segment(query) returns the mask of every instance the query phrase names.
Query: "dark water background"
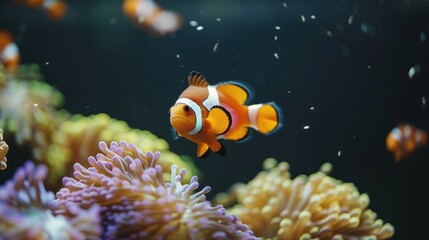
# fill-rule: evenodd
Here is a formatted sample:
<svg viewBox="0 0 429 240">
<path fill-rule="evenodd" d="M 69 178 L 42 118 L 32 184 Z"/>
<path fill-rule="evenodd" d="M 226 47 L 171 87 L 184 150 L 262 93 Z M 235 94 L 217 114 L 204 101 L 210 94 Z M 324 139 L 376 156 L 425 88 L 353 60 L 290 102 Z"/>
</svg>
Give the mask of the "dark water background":
<svg viewBox="0 0 429 240">
<path fill-rule="evenodd" d="M 65 96 L 64 108 L 73 113 L 88 115 L 104 112 L 117 119 L 124 120 L 133 128 L 146 129 L 167 140 L 173 153 L 191 155 L 204 176 L 201 185 L 211 185 L 213 190 L 209 197 L 228 188 L 233 182 L 250 180 L 260 171 L 262 161 L 269 156 L 289 162 L 293 176 L 314 173 L 326 161 L 334 165 L 332 176 L 346 182 L 353 182 L 361 193 L 368 193 L 371 200 L 369 208 L 378 213 L 378 217 L 394 225 L 396 232 L 393 239 L 429 239 L 426 227 L 429 223 L 428 193 L 429 155 L 428 147 L 420 149 L 402 162 L 395 163 L 392 156 L 385 148 L 385 139 L 388 132 L 400 122 L 412 123 L 423 129 L 429 130 L 429 107 L 422 104 L 422 97 L 429 98 L 429 40 L 422 41 L 420 36 L 422 32 L 429 36 L 429 2 L 421 0 L 387 1 L 313 0 L 309 1 L 285 0 L 229 0 L 157 1 L 161 6 L 181 13 L 184 18 L 184 26 L 176 33 L 162 37 L 155 37 L 136 27 L 122 14 L 121 1 L 92 0 L 88 1 L 67 1 L 70 10 L 64 20 L 56 22 L 49 21 L 42 12 L 0 0 L 0 28 L 9 30 L 15 35 L 24 63 L 39 63 L 47 83 L 57 87 Z M 284 117 L 283 128 L 272 136 L 263 136 L 254 132 L 251 140 L 243 143 L 223 142 L 227 149 L 227 156 L 223 158 L 213 154 L 206 160 L 196 159 L 196 145 L 184 139 L 173 140 L 170 129 L 168 110 L 186 86 L 187 75 L 192 70 L 201 71 L 211 84 L 228 80 L 242 80 L 254 89 L 253 103 L 274 101 L 283 109 Z M 15 160 L 26 154 L 13 152 L 14 146 L 10 142 L 9 169 L 1 178 L 11 177 Z M 418 63 L 421 71 L 411 79 L 407 78 L 409 69 Z M 199 32 L 188 23 L 193 19 L 205 28 Z M 355 18 L 350 26 L 347 21 L 352 13 Z M 215 43 L 219 43 L 217 51 L 212 50 Z M 307 20 L 302 23 L 301 14 Z M 277 51 L 279 60 L 273 56 Z"/>
</svg>

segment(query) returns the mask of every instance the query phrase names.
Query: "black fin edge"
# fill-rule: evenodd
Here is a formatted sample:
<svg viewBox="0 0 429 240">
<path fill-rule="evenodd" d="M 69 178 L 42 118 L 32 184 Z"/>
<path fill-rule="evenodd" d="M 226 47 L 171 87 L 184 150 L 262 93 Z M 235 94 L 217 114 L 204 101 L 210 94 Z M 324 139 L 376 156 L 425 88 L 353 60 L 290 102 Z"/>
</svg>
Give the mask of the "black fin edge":
<svg viewBox="0 0 429 240">
<path fill-rule="evenodd" d="M 275 102 L 271 101 L 272 102 L 264 103 L 270 105 L 276 110 L 277 118 L 277 123 L 278 123 L 276 127 L 272 130 L 266 134 L 268 136 L 277 132 L 281 129 L 282 129 L 283 125 L 283 114 L 282 110 Z"/>
<path fill-rule="evenodd" d="M 231 114 L 223 107 L 218 105 L 217 106 L 213 106 L 210 110 L 210 111 L 214 108 L 218 108 L 224 111 L 226 114 L 228 118 L 229 122 L 228 126 L 226 130 L 219 134 L 216 135 L 222 135 L 229 131 L 230 127 L 231 129 L 232 122 L 232 118 Z"/>
<path fill-rule="evenodd" d="M 226 153 L 226 150 L 223 144 L 219 142 L 219 143 L 221 146 L 220 150 L 216 152 L 218 154 L 224 157 L 225 157 Z"/>
<path fill-rule="evenodd" d="M 208 148 L 204 154 L 203 154 L 198 158 L 205 159 L 209 156 L 210 150 L 210 148 Z"/>
<path fill-rule="evenodd" d="M 253 98 L 254 96 L 254 90 L 250 87 L 248 83 L 238 80 L 229 80 L 231 81 L 227 81 L 219 83 L 216 85 L 223 84 L 229 84 L 234 85 L 241 88 L 242 89 L 247 93 L 247 97 L 243 104 L 246 105 L 248 105 Z"/>
<path fill-rule="evenodd" d="M 196 77 L 197 78 L 199 79 L 202 78 L 202 80 L 208 84 L 206 80 L 204 75 L 199 72 L 195 71 L 191 71 L 188 76 L 188 85 L 191 85 L 191 80 Z"/>
<path fill-rule="evenodd" d="M 251 132 L 251 129 L 247 129 L 247 132 L 242 138 L 236 139 L 235 140 L 226 138 L 227 140 L 235 142 L 243 142 L 248 140 L 249 137 L 250 139 L 251 134 L 250 136 Z"/>
</svg>

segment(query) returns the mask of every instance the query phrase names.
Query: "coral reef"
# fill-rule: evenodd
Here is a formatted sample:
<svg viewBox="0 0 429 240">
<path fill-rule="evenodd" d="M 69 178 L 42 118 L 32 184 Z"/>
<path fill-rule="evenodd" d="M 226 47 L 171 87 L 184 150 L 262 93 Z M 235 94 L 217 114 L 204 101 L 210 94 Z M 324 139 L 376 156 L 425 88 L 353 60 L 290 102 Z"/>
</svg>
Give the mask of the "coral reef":
<svg viewBox="0 0 429 240">
<path fill-rule="evenodd" d="M 220 205 L 213 208 L 204 195 L 211 190 L 208 186 L 197 192 L 193 193 L 199 186 L 196 176 L 192 177 L 189 183 L 182 185 L 181 181 L 187 172 L 184 168 L 178 172 L 176 164 L 171 167 L 171 182 L 164 181 L 162 166 L 157 165 L 159 153 L 144 152 L 133 144 L 122 141 L 120 143 L 112 142 L 109 148 L 104 142 L 100 142 L 99 147 L 102 152 L 93 157 L 88 157 L 89 169 L 78 163 L 74 166 L 74 178 L 64 177 L 63 182 L 65 187 L 57 193 L 57 200 L 50 203 L 50 209 L 57 214 L 67 214 L 63 207 L 70 203 L 75 203 L 86 209 L 98 203 L 101 207 L 101 215 L 105 229 L 104 239 L 243 239 L 254 239 L 252 232 L 234 216 L 226 214 L 226 210 Z"/>
<path fill-rule="evenodd" d="M 67 217 L 61 216 L 54 216 L 47 207 L 48 203 L 54 199 L 54 193 L 46 191 L 43 182 L 47 175 L 47 168 L 43 165 L 35 166 L 31 161 L 27 161 L 15 174 L 13 180 L 10 180 L 0 187 L 0 239 L 26 239 L 30 240 L 57 239 L 99 239 L 101 232 L 100 219 L 98 213 L 98 207 L 96 204 L 87 210 L 80 209 L 77 204 L 69 203 L 64 207 L 64 211 L 67 212 Z"/>
<path fill-rule="evenodd" d="M 265 170 L 261 172 L 247 184 L 237 184 L 232 187 L 229 194 L 220 194 L 215 198 L 215 202 L 227 204 L 237 201 L 236 205 L 229 209 L 228 212 L 238 216 L 241 221 L 249 226 L 256 236 L 265 239 L 282 239 L 286 240 L 299 239 L 387 239 L 392 237 L 394 233 L 393 225 L 383 223 L 382 219 L 377 219 L 377 214 L 367 208 L 369 204 L 369 197 L 365 194 L 360 194 L 352 183 L 344 183 L 326 175 L 333 167 L 329 164 L 323 165 L 320 171 L 308 176 L 300 176 L 290 179 L 289 166 L 286 162 L 277 163 L 275 159 L 269 158 L 264 163 Z"/>
<path fill-rule="evenodd" d="M 63 96 L 50 85 L 42 81 L 39 66 L 35 64 L 29 65 L 21 65 L 16 73 L 8 71 L 0 64 L 0 126 L 4 131 L 5 136 L 13 134 L 18 144 L 30 144 L 32 147 L 32 154 L 35 160 L 39 160 L 44 159 L 51 141 L 52 133 L 57 129 L 57 125 L 61 122 L 61 115 L 57 114 L 57 108 L 60 107 L 63 101 Z"/>
<path fill-rule="evenodd" d="M 3 140 L 3 131 L 0 127 L 0 170 L 5 170 L 7 167 L 7 160 L 6 156 L 8 152 L 9 147 L 8 146 Z"/>
<path fill-rule="evenodd" d="M 135 144 L 144 151 L 158 151 L 162 154 L 157 163 L 165 170 L 164 175 L 167 180 L 171 178 L 169 170 L 172 164 L 176 164 L 180 168 L 186 168 L 192 176 L 198 173 L 196 168 L 191 161 L 185 161 L 187 158 L 182 158 L 168 150 L 169 148 L 168 143 L 164 140 L 157 137 L 149 131 L 130 128 L 126 122 L 111 118 L 106 114 L 98 114 L 86 117 L 78 114 L 72 116 L 69 120 L 63 121 L 58 131 L 54 133 L 53 140 L 47 155 L 47 164 L 52 170 L 48 181 L 49 185 L 56 184 L 60 178 L 66 175 L 71 175 L 73 171 L 73 163 L 78 162 L 85 167 L 89 167 L 88 163 L 86 160 L 88 156 L 95 155 L 98 151 L 98 142 L 103 141 L 108 143 L 115 141 L 124 140 Z M 190 178 L 186 176 L 184 180 L 188 182 Z"/>
<path fill-rule="evenodd" d="M 98 148 L 97 143 L 101 141 L 109 142 L 123 140 L 135 143 L 146 151 L 160 151 L 162 156 L 158 163 L 166 170 L 164 174 L 168 180 L 170 175 L 169 170 L 172 163 L 185 168 L 193 174 L 198 174 L 197 170 L 191 161 L 187 161 L 169 150 L 168 142 L 157 137 L 148 131 L 130 128 L 126 122 L 111 118 L 106 114 L 98 114 L 86 117 L 78 114 L 73 115 L 60 108 L 63 101 L 63 95 L 48 84 L 42 81 L 43 77 L 40 73 L 38 64 L 20 65 L 18 72 L 9 72 L 0 64 L 0 128 L 4 129 L 4 136 L 14 136 L 18 145 L 30 145 L 32 153 L 32 159 L 47 166 L 50 171 L 46 185 L 49 189 L 58 189 L 61 177 L 73 173 L 73 163 L 78 162 L 88 167 L 86 160 L 88 156 L 97 153 Z M 6 161 L 1 161 L 2 167 Z"/>
<path fill-rule="evenodd" d="M 190 239 L 285 239 L 388 239 L 394 235 L 394 227 L 378 218 L 369 208 L 369 196 L 360 193 L 352 183 L 344 183 L 329 176 L 331 165 L 323 165 L 320 171 L 309 176 L 298 176 L 292 180 L 287 162 L 278 163 L 273 159 L 267 159 L 264 163 L 264 170 L 247 184 L 234 184 L 229 194 L 219 194 L 215 201 L 224 205 L 235 205 L 227 210 L 221 205 L 213 206 L 205 199 L 210 187 L 199 189 L 198 172 L 193 163 L 169 151 L 168 143 L 148 131 L 130 128 L 126 122 L 111 118 L 106 113 L 88 116 L 74 115 L 59 109 L 63 99 L 61 94 L 43 81 L 37 65 L 22 65 L 14 72 L 8 71 L 0 64 L 0 169 L 5 169 L 8 146 L 3 140 L 3 129 L 5 136 L 14 136 L 17 144 L 31 146 L 33 158 L 42 165 L 37 167 L 29 161 L 17 171 L 13 180 L 0 187 L 0 239 L 137 239 L 145 238 Z M 55 196 L 45 190 L 45 185 L 50 189 L 57 189 L 60 177 L 74 175 L 63 179 L 63 187 Z"/>
</svg>

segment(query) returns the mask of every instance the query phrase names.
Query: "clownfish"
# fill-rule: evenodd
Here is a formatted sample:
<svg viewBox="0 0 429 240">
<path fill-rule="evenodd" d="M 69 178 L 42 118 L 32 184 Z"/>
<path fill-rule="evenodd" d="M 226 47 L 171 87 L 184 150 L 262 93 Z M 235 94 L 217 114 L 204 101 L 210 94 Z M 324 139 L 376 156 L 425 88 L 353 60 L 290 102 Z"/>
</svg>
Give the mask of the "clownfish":
<svg viewBox="0 0 429 240">
<path fill-rule="evenodd" d="M 20 57 L 19 50 L 17 46 L 13 41 L 13 39 L 10 33 L 6 31 L 0 31 L 0 63 L 4 65 L 7 69 L 12 70 L 16 70 L 20 63 Z"/>
<path fill-rule="evenodd" d="M 425 130 L 418 129 L 414 126 L 409 124 L 401 124 L 391 130 L 386 139 L 386 147 L 389 151 L 393 153 L 395 161 L 399 161 L 401 160 L 410 154 L 417 148 L 425 145 L 427 141 L 427 134 Z"/>
<path fill-rule="evenodd" d="M 246 86 L 237 82 L 226 82 L 215 85 L 209 85 L 204 76 L 200 73 L 192 71 L 188 77 L 188 86 L 181 94 L 176 102 L 170 109 L 170 123 L 180 137 L 183 137 L 193 142 L 197 143 L 197 155 L 201 158 L 206 158 L 210 150 L 219 154 L 225 157 L 225 147 L 218 141 L 221 139 L 236 141 L 245 140 L 249 135 L 249 128 L 252 128 L 263 134 L 269 134 L 274 132 L 280 128 L 282 115 L 281 111 L 274 102 L 262 104 L 245 105 L 249 98 L 250 92 Z"/>
<path fill-rule="evenodd" d="M 127 17 L 131 19 L 137 26 L 141 26 L 148 30 L 151 33 L 158 35 L 164 35 L 164 34 L 177 31 L 182 25 L 182 17 L 178 14 L 174 12 L 165 10 L 161 7 L 151 0 L 123 0 L 123 11 Z"/>
<path fill-rule="evenodd" d="M 38 8 L 42 8 L 44 12 L 45 12 L 49 19 L 55 20 L 59 20 L 63 18 L 65 15 L 67 11 L 67 7 L 66 3 L 62 0 L 15 0 L 17 3 L 25 5 L 29 7 Z"/>
</svg>

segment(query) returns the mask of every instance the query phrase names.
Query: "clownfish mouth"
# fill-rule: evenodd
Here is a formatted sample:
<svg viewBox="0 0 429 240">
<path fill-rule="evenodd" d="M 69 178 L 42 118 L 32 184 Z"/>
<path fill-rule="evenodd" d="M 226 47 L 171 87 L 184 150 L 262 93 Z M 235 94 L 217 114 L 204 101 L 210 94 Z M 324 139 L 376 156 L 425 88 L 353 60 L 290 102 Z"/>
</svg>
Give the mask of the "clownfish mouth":
<svg viewBox="0 0 429 240">
<path fill-rule="evenodd" d="M 180 115 L 174 114 L 175 115 L 171 115 L 170 120 L 171 122 L 176 121 L 180 121 L 185 122 L 185 118 L 184 117 Z"/>
<path fill-rule="evenodd" d="M 182 128 L 180 127 L 186 124 L 186 120 L 183 116 L 179 115 L 171 115 L 170 120 L 171 125 L 175 128 L 178 129 Z"/>
</svg>

